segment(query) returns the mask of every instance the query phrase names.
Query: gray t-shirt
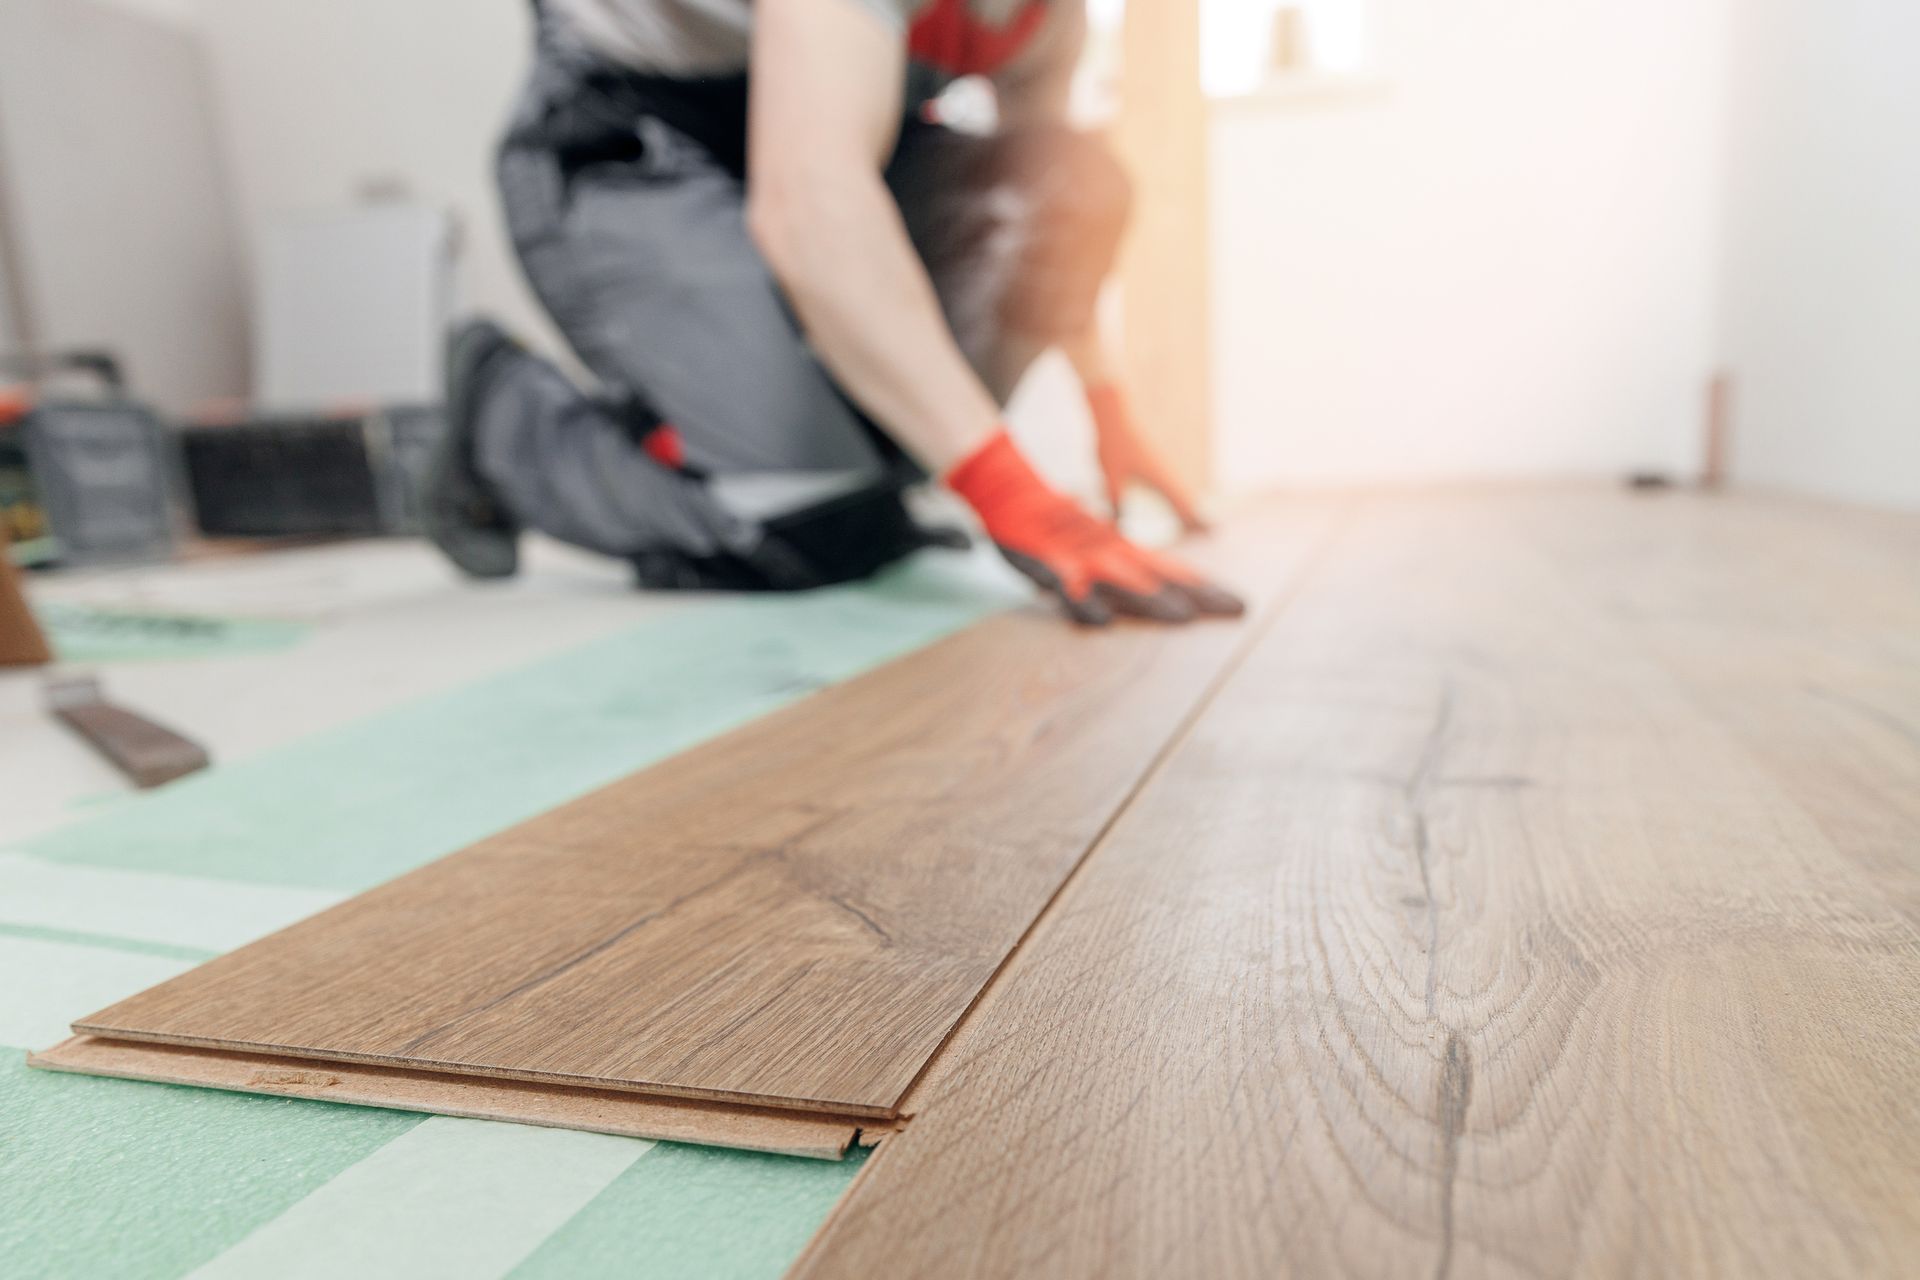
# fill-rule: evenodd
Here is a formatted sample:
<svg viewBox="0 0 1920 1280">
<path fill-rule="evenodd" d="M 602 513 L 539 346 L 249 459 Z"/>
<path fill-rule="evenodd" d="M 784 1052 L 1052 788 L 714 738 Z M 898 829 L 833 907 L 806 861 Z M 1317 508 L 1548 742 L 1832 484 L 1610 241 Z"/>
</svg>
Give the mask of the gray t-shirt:
<svg viewBox="0 0 1920 1280">
<path fill-rule="evenodd" d="M 549 8 L 569 31 L 597 54 L 644 72 L 673 76 L 710 76 L 740 73 L 748 66 L 753 0 L 546 0 Z M 1040 51 L 1042 28 L 1061 25 L 1046 21 L 1050 9 L 1077 7 L 1081 0 L 1060 3 L 1056 0 L 854 0 L 899 31 L 916 58 L 949 75 L 993 74 Z"/>
</svg>

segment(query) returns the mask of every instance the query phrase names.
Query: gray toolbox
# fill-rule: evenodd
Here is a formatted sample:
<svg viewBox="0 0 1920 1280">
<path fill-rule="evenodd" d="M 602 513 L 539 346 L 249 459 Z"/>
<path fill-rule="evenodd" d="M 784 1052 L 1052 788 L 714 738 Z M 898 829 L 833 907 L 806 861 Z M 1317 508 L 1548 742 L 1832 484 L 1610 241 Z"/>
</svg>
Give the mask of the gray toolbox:
<svg viewBox="0 0 1920 1280">
<path fill-rule="evenodd" d="M 31 518 L 41 525 L 47 550 L 42 557 L 64 565 L 161 559 L 172 552 L 178 489 L 177 462 L 165 429 L 151 411 L 128 397 L 117 360 L 103 352 L 74 352 L 35 358 L 0 354 L 0 375 L 42 380 L 77 371 L 96 384 L 94 396 L 57 394 L 37 397 L 20 420 L 0 427 L 0 470 L 24 475 L 14 499 L 37 506 Z"/>
</svg>

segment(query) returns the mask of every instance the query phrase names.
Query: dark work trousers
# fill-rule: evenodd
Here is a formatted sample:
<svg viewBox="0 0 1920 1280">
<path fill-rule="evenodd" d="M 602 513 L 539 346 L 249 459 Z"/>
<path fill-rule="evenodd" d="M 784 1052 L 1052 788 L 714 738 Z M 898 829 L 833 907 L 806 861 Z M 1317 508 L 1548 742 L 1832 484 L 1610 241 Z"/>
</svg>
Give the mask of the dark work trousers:
<svg viewBox="0 0 1920 1280">
<path fill-rule="evenodd" d="M 580 546 L 633 560 L 643 585 L 790 589 L 858 578 L 924 544 L 899 495 L 924 476 L 838 389 L 810 348 L 746 229 L 744 211 L 746 80 L 669 81 L 621 70 L 547 35 L 499 156 L 499 179 L 510 233 L 530 283 L 577 356 L 601 384 L 588 395 L 547 362 L 527 354 L 489 383 L 476 427 L 478 465 L 519 522 Z M 1127 218 L 1128 182 L 1098 142 L 1067 130 L 971 137 L 925 121 L 916 102 L 884 175 L 962 351 L 1003 404 L 1034 357 L 1054 340 L 1087 326 Z M 720 498 L 728 478 L 772 475 L 824 478 L 833 496 L 770 516 L 743 515 Z M 681 444 L 678 464 L 659 461 L 642 446 L 660 422 L 670 423 Z"/>
</svg>

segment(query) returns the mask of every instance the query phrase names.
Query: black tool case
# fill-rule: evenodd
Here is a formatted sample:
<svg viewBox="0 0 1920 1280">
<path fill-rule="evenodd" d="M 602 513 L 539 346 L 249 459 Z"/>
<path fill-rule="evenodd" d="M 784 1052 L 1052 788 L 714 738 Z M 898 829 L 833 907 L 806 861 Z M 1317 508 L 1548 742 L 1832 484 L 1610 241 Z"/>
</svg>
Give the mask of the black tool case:
<svg viewBox="0 0 1920 1280">
<path fill-rule="evenodd" d="M 445 419 L 438 408 L 422 406 L 326 415 L 276 415 L 227 424 L 199 424 L 182 427 L 179 437 L 199 529 L 208 536 L 384 535 L 419 531 L 418 489 Z"/>
</svg>

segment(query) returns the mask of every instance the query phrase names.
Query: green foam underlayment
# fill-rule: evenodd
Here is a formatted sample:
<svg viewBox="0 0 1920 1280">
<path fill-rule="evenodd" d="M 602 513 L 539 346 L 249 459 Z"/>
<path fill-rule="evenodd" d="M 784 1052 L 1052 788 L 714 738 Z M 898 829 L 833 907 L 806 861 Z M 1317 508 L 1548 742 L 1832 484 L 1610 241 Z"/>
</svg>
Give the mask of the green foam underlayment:
<svg viewBox="0 0 1920 1280">
<path fill-rule="evenodd" d="M 1005 578 L 983 575 L 969 558 L 925 556 L 863 587 L 782 598 L 736 599 L 690 610 L 487 681 L 426 699 L 113 804 L 20 848 L 49 860 L 356 891 L 422 864 L 836 681 L 925 644 L 1013 600 Z"/>
<path fill-rule="evenodd" d="M 351 1165 L 421 1121 L 420 1115 L 30 1071 L 17 1053 L 0 1055 L 0 1270 L 13 1277 L 175 1277 L 213 1257 Z"/>
<path fill-rule="evenodd" d="M 69 864 L 350 891 L 364 889 L 834 682 L 917 648 L 1019 598 L 1012 582 L 979 559 L 926 555 L 864 586 L 783 598 L 727 600 L 698 606 L 496 678 L 441 694 L 103 808 L 15 851 Z M 10 1049 L 0 1053 L 0 1272 L 12 1276 L 176 1277 L 229 1248 L 421 1121 L 418 1115 L 28 1071 Z M 516 1276 L 687 1275 L 773 1277 L 791 1261 L 857 1169 L 857 1160 L 837 1164 L 658 1144 L 520 1260 Z M 133 951 L 141 944 L 91 935 L 66 940 Z M 0 972 L 0 1003 L 8 985 L 35 975 Z"/>
<path fill-rule="evenodd" d="M 668 1277 L 777 1277 L 791 1264 L 858 1170 L 864 1152 L 835 1164 L 663 1143 L 636 1162 L 511 1273 L 512 1280 L 606 1280 L 642 1275 Z"/>
<path fill-rule="evenodd" d="M 71 662 L 108 662 L 149 659 L 196 658 L 280 650 L 298 643 L 312 631 L 309 624 L 290 621 L 109 609 L 55 601 L 42 601 L 34 610 L 60 660 Z"/>
</svg>

